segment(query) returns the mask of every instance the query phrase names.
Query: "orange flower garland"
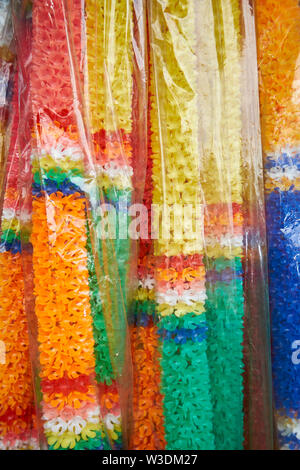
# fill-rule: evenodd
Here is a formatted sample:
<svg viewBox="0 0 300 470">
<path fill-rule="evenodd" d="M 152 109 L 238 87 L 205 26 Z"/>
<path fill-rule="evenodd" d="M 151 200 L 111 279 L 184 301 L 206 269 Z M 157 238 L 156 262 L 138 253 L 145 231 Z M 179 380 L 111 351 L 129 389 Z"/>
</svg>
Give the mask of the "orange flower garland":
<svg viewBox="0 0 300 470">
<path fill-rule="evenodd" d="M 0 270 L 0 345 L 1 349 L 0 368 L 0 449 L 25 449 L 37 447 L 36 434 L 34 429 L 35 423 L 35 416 L 31 367 L 29 356 L 29 344 L 27 322 L 24 307 L 24 284 L 20 240 L 20 208 L 17 184 L 19 173 L 18 128 L 19 118 L 17 88 L 18 75 L 15 75 L 15 86 L 12 105 L 10 134 L 6 134 L 10 141 L 7 159 L 5 167 L 6 175 L 4 188 L 4 198 L 1 221 Z"/>
<path fill-rule="evenodd" d="M 31 176 L 25 174 L 23 183 L 27 188 L 29 196 L 32 191 L 32 212 L 29 244 L 26 248 L 28 254 L 32 250 L 31 266 L 33 278 L 34 312 L 28 306 L 28 313 L 37 330 L 33 350 L 38 349 L 37 370 L 40 386 L 38 403 L 45 436 L 49 449 L 103 449 L 108 444 L 103 424 L 100 419 L 99 394 L 95 379 L 95 365 L 93 326 L 89 281 L 87 240 L 87 200 L 82 188 L 85 184 L 84 173 L 84 157 L 79 141 L 70 68 L 73 58 L 69 55 L 66 31 L 66 4 L 61 0 L 46 1 L 38 0 L 33 4 L 32 19 L 32 50 L 30 74 L 31 107 L 32 115 L 25 117 L 33 123 L 32 133 Z M 81 54 L 81 0 L 73 0 L 69 6 L 76 54 Z"/>
</svg>

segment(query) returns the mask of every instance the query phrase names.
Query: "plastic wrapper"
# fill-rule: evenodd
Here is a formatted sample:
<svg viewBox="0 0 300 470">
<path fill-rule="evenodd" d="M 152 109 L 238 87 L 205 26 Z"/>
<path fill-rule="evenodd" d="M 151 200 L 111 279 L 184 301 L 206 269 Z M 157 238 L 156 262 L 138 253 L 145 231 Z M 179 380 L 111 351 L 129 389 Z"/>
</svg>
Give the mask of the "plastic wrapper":
<svg viewBox="0 0 300 470">
<path fill-rule="evenodd" d="M 256 1 L 258 57 L 259 66 L 262 137 L 264 156 L 266 215 L 267 221 L 270 305 L 272 324 L 272 357 L 274 392 L 279 448 L 288 449 L 300 449 L 300 399 L 300 320 L 299 309 L 300 275 L 299 267 L 300 215 L 300 106 L 300 73 L 299 69 L 300 51 L 300 8 L 298 0 L 286 0 L 279 2 L 268 0 Z"/>
<path fill-rule="evenodd" d="M 141 241 L 138 269 L 139 286 L 135 306 L 135 327 L 132 344 L 134 373 L 133 420 L 130 447 L 134 449 L 271 449 L 273 445 L 272 424 L 272 403 L 268 314 L 262 159 L 260 137 L 255 30 L 252 3 L 248 1 L 226 0 L 178 1 L 153 0 L 147 4 L 150 48 L 150 81 L 148 114 L 150 121 L 148 159 L 144 203 L 152 208 L 152 240 Z"/>
<path fill-rule="evenodd" d="M 0 280 L 0 402 L 0 449 L 24 449 L 37 449 L 38 445 L 36 430 L 33 386 L 29 350 L 28 328 L 24 305 L 24 286 L 20 236 L 20 199 L 18 193 L 19 161 L 18 133 L 19 125 L 18 92 L 18 73 L 16 72 L 13 79 L 14 84 L 9 115 L 9 123 L 5 138 L 5 146 L 4 180 L 1 197 Z"/>
<path fill-rule="evenodd" d="M 84 83 L 85 113 L 89 137 L 92 146 L 98 186 L 101 194 L 101 206 L 109 218 L 109 226 L 112 230 L 107 253 L 109 258 L 114 255 L 118 269 L 110 267 L 109 277 L 115 284 L 119 280 L 127 310 L 132 300 L 132 292 L 135 286 L 136 242 L 139 236 L 138 224 L 132 225 L 134 218 L 140 211 L 140 204 L 144 187 L 146 154 L 147 150 L 147 99 L 145 9 L 144 0 L 128 1 L 122 0 L 116 3 L 105 1 L 85 0 L 86 20 L 86 71 Z M 131 358 L 127 362 L 123 389 L 127 390 L 127 400 L 123 400 L 127 425 L 130 421 L 131 409 L 129 398 L 132 392 L 132 386 L 127 386 L 131 381 Z M 114 389 L 115 376 L 109 368 L 102 380 L 108 387 L 108 393 Z M 116 312 L 122 308 L 120 304 L 116 307 Z M 104 248 L 100 246 L 100 258 Z M 126 426 L 126 443 L 128 427 Z"/>
<path fill-rule="evenodd" d="M 4 156 L 5 133 L 7 124 L 8 112 L 8 106 L 10 102 L 11 94 L 11 85 L 12 81 L 11 78 L 14 67 L 14 54 L 12 46 L 12 27 L 10 1 L 8 0 L 2 0 L 0 3 L 0 170 L 3 166 Z M 2 178 L 2 171 L 1 176 Z"/>
<path fill-rule="evenodd" d="M 142 12 L 138 2 L 101 2 L 74 0 L 36 1 L 14 1 L 14 9 L 19 59 L 22 63 L 19 92 L 20 100 L 20 125 L 21 175 L 20 179 L 22 256 L 24 265 L 26 310 L 29 322 L 31 355 L 35 380 L 41 446 L 50 449 L 117 449 L 126 444 L 128 397 L 131 389 L 130 356 L 126 311 L 132 248 L 129 240 L 110 233 L 112 226 L 108 223 L 119 201 L 123 199 L 123 212 L 128 226 L 127 206 L 141 190 L 133 191 L 132 158 L 141 147 L 137 132 L 134 142 L 132 124 L 134 92 L 133 76 L 142 94 L 144 70 L 142 62 L 134 61 L 134 52 L 139 50 L 139 37 L 135 40 L 133 25 L 137 14 Z M 25 54 L 21 44 L 24 34 L 31 38 L 31 51 Z M 134 124 L 142 135 L 141 121 L 139 117 Z M 109 35 L 102 38 L 103 31 Z"/>
</svg>

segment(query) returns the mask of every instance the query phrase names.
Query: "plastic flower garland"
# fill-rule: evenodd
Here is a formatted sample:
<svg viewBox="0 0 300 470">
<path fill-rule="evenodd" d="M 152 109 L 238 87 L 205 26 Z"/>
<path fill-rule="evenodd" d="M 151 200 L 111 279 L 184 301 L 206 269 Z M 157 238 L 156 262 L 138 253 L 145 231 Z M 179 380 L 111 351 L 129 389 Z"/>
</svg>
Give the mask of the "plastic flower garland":
<svg viewBox="0 0 300 470">
<path fill-rule="evenodd" d="M 149 246 L 145 257 L 141 256 L 139 266 L 140 284 L 134 359 L 138 371 L 135 382 L 135 424 L 134 441 L 138 448 L 198 449 L 228 448 L 241 449 L 243 444 L 243 299 L 242 267 L 243 230 L 241 156 L 240 35 L 239 30 L 240 12 L 238 2 L 224 1 L 221 6 L 216 2 L 207 1 L 200 4 L 190 1 L 180 3 L 170 1 L 165 6 L 153 1 L 150 6 L 150 23 L 153 70 L 151 109 L 151 153 L 153 169 L 153 202 L 162 206 L 166 211 L 175 204 L 196 206 L 204 203 L 204 215 L 192 213 L 186 225 L 200 230 L 196 239 L 178 236 L 172 229 L 169 240 L 164 236 L 165 214 L 161 213 L 158 239 L 155 243 L 154 261 L 149 254 Z M 197 73 L 206 85 L 198 93 Z M 151 317 L 154 308 L 149 299 L 156 299 L 156 309 L 153 326 Z M 150 398 L 155 404 L 153 415 L 149 404 Z M 215 106 L 211 107 L 211 98 L 216 100 Z M 194 28 L 201 19 L 201 28 Z M 163 417 L 160 410 L 162 397 Z M 151 275 L 151 268 L 154 272 L 154 281 Z M 198 128 L 201 138 L 198 142 Z M 151 365 L 152 373 L 147 374 Z M 199 229 L 199 219 L 203 226 Z"/>
<path fill-rule="evenodd" d="M 128 208 L 132 200 L 132 115 L 133 85 L 133 54 L 132 49 L 133 1 L 120 0 L 115 4 L 105 1 L 86 0 L 87 56 L 88 78 L 87 82 L 88 110 L 96 165 L 98 185 L 103 195 L 103 202 L 116 210 L 117 218 L 121 211 L 125 220 L 125 227 L 127 233 L 129 224 Z M 117 333 L 123 343 L 126 332 L 126 328 L 122 314 L 124 307 L 122 303 L 122 297 L 126 305 L 127 289 L 127 276 L 129 264 L 130 248 L 130 241 L 127 234 L 124 238 L 120 232 L 121 228 L 117 222 L 115 239 L 108 249 L 108 259 L 116 259 L 118 269 L 110 274 L 111 278 L 116 285 L 120 283 L 122 291 L 117 293 L 117 313 L 120 323 L 121 336 Z M 104 412 L 114 416 L 114 436 L 115 446 L 120 447 L 121 437 L 119 428 L 120 422 L 120 407 L 119 403 L 118 380 L 115 369 L 108 359 L 106 369 L 99 370 L 97 380 L 105 386 L 104 401 L 111 395 L 114 406 L 112 410 L 104 408 Z M 104 318 L 101 322 L 104 334 L 108 325 Z M 99 244 L 100 258 L 103 256 L 101 243 Z M 117 325 L 113 324 L 112 328 L 117 330 Z M 100 320 L 101 310 L 98 314 Z"/>
<path fill-rule="evenodd" d="M 1 349 L 0 372 L 0 449 L 32 449 L 38 447 L 34 428 L 35 418 L 33 391 L 29 353 L 29 347 L 27 323 L 24 307 L 24 285 L 21 255 L 20 230 L 20 206 L 18 194 L 19 160 L 18 142 L 17 140 L 19 113 L 18 114 L 17 78 L 16 74 L 14 95 L 12 105 L 10 132 L 9 136 L 10 140 L 5 167 L 6 176 L 4 188 L 4 198 L 1 221 L 0 268 L 0 339 Z"/>
<path fill-rule="evenodd" d="M 133 5 L 132 1 L 121 0 L 114 6 L 109 6 L 105 0 L 98 2 L 94 0 L 86 0 L 87 22 L 87 38 L 88 72 L 87 88 L 90 125 L 95 152 L 95 158 L 98 175 L 98 183 L 103 192 L 105 202 L 115 207 L 117 211 L 126 211 L 131 201 L 132 193 L 132 183 L 131 178 L 133 173 L 132 162 L 132 102 L 133 96 L 132 37 Z M 128 267 L 129 247 L 128 238 L 123 239 L 116 235 L 115 249 L 120 279 L 124 294 Z"/>
<path fill-rule="evenodd" d="M 134 378 L 133 389 L 133 427 L 130 445 L 132 449 L 143 450 L 163 449 L 166 445 L 164 435 L 164 425 L 162 403 L 162 396 L 160 392 L 160 374 L 159 336 L 155 312 L 155 259 L 153 251 L 153 240 L 151 240 L 151 208 L 153 191 L 152 176 L 152 163 L 153 150 L 158 142 L 158 129 L 156 125 L 155 103 L 153 85 L 152 66 L 149 62 L 149 72 L 151 87 L 148 92 L 148 112 L 147 116 L 148 128 L 148 152 L 145 187 L 143 202 L 148 211 L 146 222 L 147 226 L 148 238 L 140 240 L 137 275 L 138 281 L 138 286 L 134 300 L 131 337 L 132 347 L 133 374 Z M 153 123 L 150 121 L 153 116 Z"/>
<path fill-rule="evenodd" d="M 202 129 L 202 166 L 200 173 L 205 202 L 205 226 L 204 231 L 206 250 L 206 277 L 207 299 L 205 306 L 207 318 L 208 333 L 207 337 L 212 399 L 214 414 L 213 421 L 216 449 L 241 449 L 243 445 L 243 347 L 243 283 L 242 279 L 243 231 L 242 196 L 241 152 L 242 146 L 241 93 L 240 7 L 238 1 L 225 0 L 221 2 L 211 1 L 201 2 L 199 17 L 201 21 L 198 47 L 200 74 L 201 79 L 205 84 L 200 93 L 200 106 Z"/>
<path fill-rule="evenodd" d="M 270 302 L 272 325 L 272 357 L 275 401 L 280 447 L 284 449 L 300 449 L 300 383 L 299 364 L 293 360 L 294 344 L 299 344 L 300 320 L 299 302 L 300 280 L 299 267 L 300 165 L 299 59 L 300 55 L 300 9 L 298 0 L 284 0 L 280 2 L 273 0 L 264 0 L 256 2 L 257 24 L 258 60 L 259 65 L 262 132 L 264 156 L 265 185 L 269 265 Z"/>
<path fill-rule="evenodd" d="M 156 320 L 159 336 L 159 359 L 161 372 L 160 391 L 163 397 L 164 436 L 166 449 L 214 449 L 214 440 L 212 422 L 212 409 L 207 351 L 207 323 L 204 304 L 206 298 L 205 287 L 205 270 L 203 262 L 203 238 L 189 239 L 185 234 L 178 238 L 173 227 L 168 240 L 164 235 L 164 212 L 159 227 L 158 238 L 155 243 Z M 199 179 L 199 161 L 197 135 L 197 128 L 196 61 L 194 52 L 196 44 L 194 2 L 189 1 L 182 4 L 174 1 L 169 1 L 164 11 L 160 2 L 154 0 L 150 7 L 150 32 L 153 60 L 154 95 L 153 100 L 156 104 L 152 108 L 151 118 L 152 128 L 158 132 L 161 137 L 152 147 L 153 181 L 153 203 L 160 205 L 163 211 L 176 204 L 183 205 L 192 204 L 194 211 L 189 220 L 189 226 L 196 226 L 195 206 L 201 202 Z M 158 443 L 163 444 L 161 436 Z"/>
<path fill-rule="evenodd" d="M 39 357 L 39 372 L 41 399 L 41 416 L 49 449 L 97 449 L 110 448 L 104 430 L 104 424 L 100 421 L 99 396 L 96 379 L 95 343 L 93 333 L 93 303 L 95 299 L 90 291 L 87 215 L 87 200 L 82 188 L 84 184 L 84 158 L 79 141 L 74 111 L 74 100 L 67 43 L 64 4 L 59 0 L 51 1 L 51 7 L 40 0 L 34 2 L 32 17 L 33 28 L 32 41 L 32 62 L 30 80 L 33 118 L 32 171 L 32 225 L 30 239 L 33 250 L 32 260 Z M 81 52 L 81 0 L 73 0 L 71 12 L 74 47 L 77 54 Z"/>
</svg>

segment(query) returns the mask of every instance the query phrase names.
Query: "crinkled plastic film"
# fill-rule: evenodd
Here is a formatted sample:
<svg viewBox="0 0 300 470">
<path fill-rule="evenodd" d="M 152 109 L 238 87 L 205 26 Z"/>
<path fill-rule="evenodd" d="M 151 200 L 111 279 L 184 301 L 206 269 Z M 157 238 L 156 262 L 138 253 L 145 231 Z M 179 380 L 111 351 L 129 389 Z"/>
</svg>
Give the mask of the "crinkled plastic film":
<svg viewBox="0 0 300 470">
<path fill-rule="evenodd" d="M 177 1 L 154 0 L 149 3 L 150 73 L 149 114 L 150 122 L 148 162 L 144 201 L 149 205 L 152 201 L 155 240 L 142 244 L 138 267 L 139 286 L 136 305 L 136 330 L 133 343 L 134 386 L 132 449 L 271 449 L 273 444 L 266 263 L 266 250 L 261 149 L 260 145 L 258 92 L 256 70 L 255 30 L 252 4 L 248 1 L 227 0 Z"/>
<path fill-rule="evenodd" d="M 35 429 L 35 410 L 31 367 L 29 355 L 28 329 L 24 306 L 24 285 L 21 255 L 20 230 L 20 200 L 17 189 L 19 172 L 19 153 L 17 139 L 19 115 L 18 111 L 17 74 L 13 77 L 15 83 L 11 107 L 10 130 L 6 135 L 5 140 L 9 140 L 5 166 L 5 176 L 3 188 L 3 202 L 1 212 L 0 276 L 0 297 L 1 301 L 0 314 L 0 344 L 1 348 L 0 377 L 0 449 L 32 449 L 38 446 Z"/>
<path fill-rule="evenodd" d="M 102 90 L 101 71 L 104 64 L 110 64 L 111 52 L 109 48 L 104 62 L 93 63 L 91 56 L 93 49 L 89 42 L 98 41 L 97 33 L 93 30 L 101 19 L 101 7 L 91 22 L 91 15 L 95 8 L 95 2 L 61 0 L 45 1 L 36 0 L 31 8 L 30 2 L 14 2 L 17 35 L 22 71 L 20 93 L 22 130 L 20 139 L 21 155 L 22 232 L 23 262 L 25 267 L 26 307 L 30 327 L 31 351 L 37 397 L 42 445 L 51 449 L 117 449 L 126 444 L 126 420 L 130 389 L 130 356 L 126 315 L 127 277 L 131 265 L 130 256 L 132 250 L 128 239 L 102 237 L 104 224 L 103 203 L 116 204 L 123 192 L 125 196 L 125 209 L 132 196 L 132 170 L 129 164 L 132 157 L 132 101 L 133 97 L 132 72 L 132 26 L 128 27 L 133 21 L 133 2 L 120 2 L 116 5 L 103 2 L 112 11 L 112 22 L 118 33 L 119 23 L 114 23 L 114 14 L 118 15 L 123 26 L 123 14 L 126 10 L 124 33 L 112 35 L 106 44 L 110 46 L 115 41 L 112 51 L 122 49 L 116 56 L 115 68 L 107 74 L 108 80 L 117 74 L 114 94 L 107 93 L 103 115 L 103 101 L 93 100 L 92 85 Z M 128 88 L 120 86 L 120 57 L 123 53 L 122 47 L 127 48 Z M 21 43 L 24 26 L 31 39 L 31 53 L 22 55 Z M 118 95 L 126 88 L 125 105 Z M 115 129 L 111 127 L 111 122 L 120 122 Z M 122 34 L 126 34 L 125 47 Z M 106 117 L 99 120 L 98 115 Z"/>
<path fill-rule="evenodd" d="M 5 134 L 8 116 L 8 108 L 11 97 L 12 74 L 14 69 L 14 53 L 12 45 L 12 27 L 10 3 L 9 0 L 2 0 L 0 3 L 0 169 L 2 170 L 5 150 L 4 148 L 5 144 Z M 2 171 L 1 172 L 1 179 L 2 177 Z"/>
<path fill-rule="evenodd" d="M 1 447 L 37 447 L 30 379 L 29 352 L 33 371 L 39 446 L 46 449 L 198 449 L 271 449 L 273 444 L 266 259 L 266 244 L 254 14 L 251 0 L 34 0 L 12 0 L 18 65 L 11 108 L 10 131 L 6 139 L 0 255 L 3 260 L 0 295 L 9 290 L 16 296 L 1 303 L 0 318 L 4 333 L 16 314 L 20 331 L 9 326 L 13 346 L 21 344 L 18 393 L 5 401 L 7 390 L 4 368 L 0 416 Z M 297 194 L 293 132 L 296 113 L 284 114 L 298 93 L 274 101 L 262 86 L 263 141 L 267 164 L 265 182 L 269 237 L 271 293 L 275 299 L 272 275 L 275 265 L 271 241 L 278 237 L 279 218 L 272 216 L 280 183 L 280 211 L 283 204 L 282 193 L 294 175 L 296 182 L 287 192 Z M 275 387 L 282 447 L 297 447 L 297 412 L 291 389 L 297 375 L 282 376 L 281 352 L 277 352 L 283 337 L 273 320 Z M 296 65 L 296 28 L 299 8 L 292 8 L 293 15 L 285 16 L 278 6 L 290 34 L 280 30 Z M 297 240 L 296 203 L 292 202 L 282 228 L 288 240 L 285 251 Z M 260 61 L 266 45 L 259 46 L 261 78 L 274 74 L 274 63 Z M 258 24 L 268 25 L 269 12 L 264 1 L 258 10 Z M 277 80 L 297 83 L 298 75 L 279 74 Z M 18 407 L 15 417 L 7 407 L 15 398 Z M 279 151 L 285 154 L 282 165 L 272 161 Z M 290 312 L 285 338 L 292 329 Z M 278 119 L 284 123 L 274 129 L 271 124 Z M 295 304 L 295 296 L 290 293 L 290 306 Z M 286 161 L 293 162 L 289 172 Z M 28 350 L 26 318 L 29 332 Z"/>
<path fill-rule="evenodd" d="M 271 0 L 256 1 L 257 33 L 262 135 L 264 158 L 266 217 L 267 222 L 270 308 L 272 324 L 272 358 L 274 394 L 278 436 L 278 447 L 284 449 L 300 449 L 299 421 L 300 417 L 300 363 L 299 359 L 300 339 L 299 295 L 300 289 L 299 254 L 300 167 L 300 71 L 299 67 L 300 53 L 300 8 L 298 0 L 285 0 L 278 2 Z"/>
<path fill-rule="evenodd" d="M 101 196 L 101 213 L 108 215 L 109 242 L 106 246 L 106 254 L 108 262 L 109 277 L 113 283 L 120 283 L 127 312 L 132 301 L 132 295 L 135 288 L 136 253 L 139 234 L 136 224 L 131 231 L 132 218 L 141 211 L 140 204 L 144 188 L 146 154 L 147 150 L 147 91 L 145 5 L 144 0 L 128 1 L 122 0 L 116 3 L 104 0 L 98 2 L 87 0 L 85 4 L 86 18 L 86 71 L 84 83 L 85 115 L 88 131 L 88 136 L 93 153 L 98 185 Z M 129 354 L 123 366 L 125 372 L 120 379 L 120 388 L 124 391 L 119 398 L 126 426 L 123 430 L 123 440 L 128 447 L 128 430 L 130 425 L 132 384 L 131 379 L 131 359 Z M 107 394 L 112 393 L 115 387 L 115 372 L 110 366 L 101 379 L 107 387 Z M 123 307 L 116 296 L 112 295 L 116 316 Z M 104 245 L 102 240 L 100 248 L 100 259 L 104 261 Z M 111 256 L 115 259 L 118 267 L 117 271 L 110 262 Z M 98 231 L 104 229 L 96 215 Z M 118 324 L 113 316 L 109 313 L 112 325 Z M 118 337 L 116 344 L 118 348 L 124 338 Z"/>
<path fill-rule="evenodd" d="M 18 75 L 12 41 L 12 22 L 10 6 L 10 2 L 2 1 L 0 5 L 1 23 L 0 37 L 1 45 L 1 58 L 0 71 L 1 75 L 0 108 L 1 130 L 1 169 L 3 173 L 1 192 L 0 216 L 1 220 L 0 241 L 0 386 L 0 449 L 36 449 L 38 446 L 35 423 L 35 410 L 31 366 L 29 356 L 29 347 L 27 321 L 24 306 L 24 287 L 20 237 L 20 199 L 18 193 L 19 161 L 18 133 L 19 125 L 18 92 Z"/>
</svg>

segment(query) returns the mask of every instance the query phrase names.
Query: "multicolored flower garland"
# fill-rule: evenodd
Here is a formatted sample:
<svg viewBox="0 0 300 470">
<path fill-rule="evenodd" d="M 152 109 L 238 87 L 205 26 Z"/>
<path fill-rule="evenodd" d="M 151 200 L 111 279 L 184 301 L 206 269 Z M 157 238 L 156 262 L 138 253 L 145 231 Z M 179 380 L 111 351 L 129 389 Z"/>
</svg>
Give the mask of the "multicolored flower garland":
<svg viewBox="0 0 300 470">
<path fill-rule="evenodd" d="M 300 87 L 299 83 L 300 33 L 300 9 L 298 0 L 284 0 L 280 2 L 273 0 L 262 0 L 256 3 L 257 25 L 258 59 L 260 78 L 261 119 L 264 156 L 265 183 L 269 268 L 270 302 L 272 323 L 273 371 L 275 402 L 279 440 L 279 447 L 285 449 L 300 449 L 300 366 L 297 360 L 293 360 L 293 354 L 299 349 L 300 329 L 299 295 L 300 289 L 299 259 L 300 177 Z"/>
<path fill-rule="evenodd" d="M 133 312 L 131 338 L 133 369 L 133 422 L 130 448 L 140 450 L 164 449 L 166 444 L 164 436 L 164 424 L 162 402 L 162 396 L 160 392 L 161 380 L 159 345 L 159 336 L 155 312 L 156 305 L 155 300 L 155 259 L 153 251 L 154 246 L 151 237 L 151 209 L 153 192 L 152 175 L 152 163 L 153 148 L 157 148 L 158 140 L 158 129 L 156 125 L 156 114 L 152 115 L 155 109 L 153 82 L 153 68 L 149 59 L 148 71 L 151 87 L 148 91 L 148 107 L 147 120 L 148 124 L 147 155 L 147 164 L 143 203 L 147 210 L 147 219 L 145 220 L 147 237 L 140 240 L 137 275 L 138 285 L 133 304 Z M 152 126 L 151 114 L 154 121 Z"/>
<path fill-rule="evenodd" d="M 153 146 L 153 202 L 162 208 L 158 237 L 155 243 L 155 268 L 157 315 L 156 319 L 160 346 L 161 387 L 160 392 L 163 397 L 164 433 L 167 449 L 213 449 L 215 445 L 212 424 L 213 413 L 211 400 L 209 370 L 207 352 L 207 323 L 204 304 L 206 298 L 205 287 L 205 270 L 203 262 L 203 240 L 201 236 L 191 240 L 184 232 L 180 238 L 175 232 L 175 226 L 170 230 L 169 238 L 162 233 L 166 225 L 167 210 L 176 204 L 182 207 L 190 204 L 194 212 L 190 216 L 188 224 L 189 228 L 197 226 L 196 206 L 202 202 L 199 181 L 199 162 L 197 134 L 198 130 L 196 80 L 196 57 L 194 53 L 196 42 L 194 1 L 179 2 L 170 0 L 163 6 L 158 0 L 150 3 L 150 36 L 153 59 L 154 91 L 154 99 L 156 106 L 152 108 L 152 125 L 159 129 L 159 146 Z"/>
<path fill-rule="evenodd" d="M 104 202 L 116 208 L 117 212 L 122 211 L 126 214 L 132 198 L 132 112 L 133 86 L 133 64 L 132 39 L 133 5 L 132 1 L 121 0 L 114 6 L 104 0 L 97 2 L 93 0 L 86 0 L 87 54 L 88 58 L 87 97 L 91 133 L 95 151 L 94 155 L 98 177 L 98 183 L 103 192 Z M 118 261 L 119 274 L 123 292 L 126 293 L 126 279 L 128 266 L 129 248 L 129 242 L 128 237 L 122 239 L 117 231 L 115 245 L 116 257 Z M 127 215 L 127 228 L 129 220 Z"/>
<path fill-rule="evenodd" d="M 151 133 L 144 204 L 149 208 L 152 201 L 160 206 L 158 238 L 153 245 L 149 239 L 141 243 L 138 268 L 139 286 L 136 294 L 132 344 L 134 375 L 134 426 L 131 447 L 138 449 L 238 449 L 243 447 L 243 359 L 244 307 L 243 274 L 244 222 L 242 188 L 241 50 L 240 5 L 239 0 L 167 1 L 154 0 L 150 5 L 152 63 L 150 99 Z M 127 361 L 118 354 L 126 348 L 127 334 L 125 312 L 127 304 L 130 242 L 121 238 L 119 226 L 113 243 L 100 240 L 103 214 L 96 203 L 90 208 L 90 189 L 101 194 L 100 201 L 125 214 L 127 229 L 130 221 L 127 210 L 133 198 L 134 138 L 133 110 L 135 79 L 132 67 L 132 1 L 104 2 L 86 1 L 86 32 L 82 25 L 82 0 L 51 0 L 50 4 L 36 0 L 33 11 L 33 48 L 30 81 L 32 115 L 26 115 L 32 126 L 31 176 L 20 184 L 30 192 L 30 204 L 23 209 L 23 261 L 32 256 L 35 312 L 28 311 L 30 319 L 37 321 L 38 370 L 36 374 L 38 401 L 49 449 L 97 449 L 121 447 L 121 418 L 122 382 Z M 88 102 L 87 127 L 91 130 L 92 158 L 96 161 L 98 190 L 86 168 L 86 157 L 78 127 L 78 108 L 75 80 L 82 81 L 84 58 L 81 47 L 87 41 L 87 67 L 85 96 Z M 186 233 L 178 237 L 178 226 L 173 225 L 169 238 L 165 236 L 168 213 L 175 205 L 192 206 L 185 228 L 196 230 L 195 238 Z M 280 423 L 284 435 L 292 429 L 297 436 L 298 422 L 294 415 L 288 421 L 284 415 Z M 21 248 L 16 235 L 8 233 L 5 238 L 13 241 L 11 249 Z"/>
<path fill-rule="evenodd" d="M 204 1 L 199 4 L 190 0 L 179 4 L 170 0 L 164 5 L 153 1 L 150 6 L 150 27 L 154 77 L 152 81 L 151 118 L 151 153 L 153 170 L 153 202 L 162 206 L 158 239 L 155 243 L 155 257 L 151 256 L 151 244 L 142 246 L 139 267 L 140 286 L 137 301 L 137 325 L 134 337 L 133 360 L 136 368 L 134 442 L 140 448 L 197 449 L 239 449 L 243 447 L 243 367 L 243 321 L 244 309 L 242 256 L 243 252 L 242 173 L 241 68 L 240 7 L 237 1 Z M 178 236 L 176 225 L 167 240 L 164 235 L 168 209 L 180 204 L 204 207 L 204 213 L 190 215 L 188 227 L 198 228 L 200 237 L 193 240 Z M 150 399 L 156 404 L 154 416 L 151 412 Z M 151 363 L 152 370 L 145 379 Z M 163 416 L 160 410 L 161 402 L 162 396 Z M 156 315 L 153 304 L 156 299 Z"/>
<path fill-rule="evenodd" d="M 133 151 L 132 131 L 133 127 L 132 119 L 133 85 L 133 15 L 134 7 L 132 1 L 121 0 L 114 4 L 105 0 L 98 1 L 92 0 L 86 0 L 87 56 L 87 91 L 88 113 L 96 167 L 98 186 L 102 194 L 102 203 L 106 204 L 108 211 L 116 211 L 115 239 L 107 246 L 107 252 L 108 260 L 117 260 L 117 270 L 110 270 L 110 277 L 114 284 L 121 286 L 121 291 L 113 293 L 117 297 L 116 313 L 117 321 L 112 323 L 112 327 L 119 339 L 118 343 L 126 343 L 126 324 L 124 316 L 124 304 L 126 307 L 128 284 L 127 279 L 129 267 L 131 243 L 128 234 L 128 230 L 130 219 L 128 211 L 132 201 Z M 122 385 L 118 384 L 119 380 L 114 367 L 108 363 L 105 375 L 100 373 L 97 380 L 105 385 L 108 395 L 114 394 L 115 406 L 114 414 L 117 426 L 120 422 L 119 393 L 122 393 Z M 115 431 L 115 445 L 119 447 L 121 438 L 119 431 Z M 100 259 L 103 255 L 103 246 L 99 243 Z M 108 343 L 112 358 L 115 354 L 114 349 Z M 101 324 L 107 328 L 107 321 L 105 317 Z M 123 235 L 121 230 L 120 214 L 123 221 Z M 98 227 L 102 222 L 98 219 Z"/>
<path fill-rule="evenodd" d="M 243 234 L 241 154 L 242 147 L 241 92 L 241 47 L 240 18 L 241 14 L 239 2 L 234 0 L 204 1 L 198 7 L 198 18 L 202 18 L 199 27 L 198 60 L 200 71 L 199 83 L 206 83 L 199 92 L 200 97 L 202 162 L 200 173 L 205 202 L 205 216 L 204 231 L 206 250 L 206 280 L 207 300 L 205 305 L 207 318 L 208 332 L 207 337 L 210 372 L 212 401 L 214 413 L 213 419 L 216 449 L 241 449 L 243 445 L 243 320 L 244 310 L 242 257 L 243 253 Z"/>
<path fill-rule="evenodd" d="M 32 223 L 30 241 L 33 251 L 32 260 L 39 357 L 40 402 L 42 422 L 50 449 L 101 449 L 109 447 L 103 424 L 100 420 L 99 393 L 95 380 L 96 368 L 94 348 L 92 305 L 94 300 L 89 288 L 89 271 L 87 219 L 87 200 L 84 191 L 84 158 L 76 125 L 73 89 L 71 80 L 70 59 L 66 34 L 65 4 L 59 0 L 51 1 L 48 5 L 39 0 L 34 2 L 32 17 L 32 61 L 30 79 L 33 129 L 32 170 Z M 73 41 L 76 53 L 80 55 L 81 47 L 81 0 L 73 0 L 71 12 L 73 31 Z"/>
<path fill-rule="evenodd" d="M 11 108 L 10 125 L 8 154 L 5 165 L 5 173 L 4 198 L 1 217 L 0 272 L 0 346 L 1 350 L 0 371 L 0 449 L 37 449 L 38 445 L 35 427 L 35 413 L 31 367 L 29 356 L 29 344 L 27 322 L 24 307 L 24 285 L 21 255 L 20 230 L 20 199 L 18 193 L 19 161 L 18 132 L 19 115 L 18 108 L 18 74 L 14 78 L 15 86 Z"/>
</svg>

